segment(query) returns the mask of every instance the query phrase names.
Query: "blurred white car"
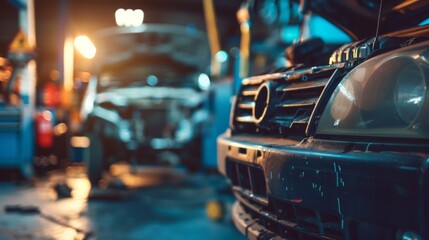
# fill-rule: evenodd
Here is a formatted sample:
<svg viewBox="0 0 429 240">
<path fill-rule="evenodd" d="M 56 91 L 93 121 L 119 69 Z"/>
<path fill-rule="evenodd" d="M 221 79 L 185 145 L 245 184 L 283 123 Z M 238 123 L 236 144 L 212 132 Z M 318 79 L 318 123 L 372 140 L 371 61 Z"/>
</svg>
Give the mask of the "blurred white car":
<svg viewBox="0 0 429 240">
<path fill-rule="evenodd" d="M 115 162 L 125 160 L 147 164 L 182 164 L 195 171 L 200 165 L 200 141 L 202 124 L 207 118 L 206 102 L 208 89 L 210 85 L 210 78 L 204 73 L 209 65 L 210 58 L 206 35 L 202 32 L 182 26 L 152 24 L 134 28 L 116 28 L 104 30 L 96 35 L 95 42 L 98 50 L 95 62 L 95 75 L 90 81 L 82 104 L 81 115 L 84 120 L 84 130 L 90 138 L 89 156 L 87 156 L 88 175 L 91 182 L 96 183 L 101 179 L 103 171 Z"/>
</svg>

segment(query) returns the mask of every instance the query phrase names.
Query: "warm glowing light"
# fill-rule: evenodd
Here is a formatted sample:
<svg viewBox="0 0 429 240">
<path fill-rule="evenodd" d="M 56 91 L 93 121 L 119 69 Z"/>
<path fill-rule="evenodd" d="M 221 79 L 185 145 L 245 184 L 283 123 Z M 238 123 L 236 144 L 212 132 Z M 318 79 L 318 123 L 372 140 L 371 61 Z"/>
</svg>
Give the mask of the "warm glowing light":
<svg viewBox="0 0 429 240">
<path fill-rule="evenodd" d="M 121 8 L 119 9 L 117 9 L 115 13 L 115 19 L 117 26 L 124 26 L 125 24 L 125 9 Z"/>
<path fill-rule="evenodd" d="M 64 93 L 63 104 L 67 105 L 70 104 L 69 98 L 67 98 L 67 94 L 72 91 L 73 87 L 73 83 L 74 61 L 74 42 L 72 37 L 67 37 L 64 43 L 64 54 L 63 58 L 64 72 L 63 71 Z"/>
<path fill-rule="evenodd" d="M 94 58 L 96 54 L 96 48 L 90 39 L 86 36 L 79 36 L 75 38 L 74 43 L 75 48 L 82 54 L 85 58 L 90 59 Z"/>
<path fill-rule="evenodd" d="M 63 134 L 67 132 L 68 128 L 66 124 L 64 123 L 61 123 L 57 124 L 54 128 L 54 135 L 58 136 Z"/>
<path fill-rule="evenodd" d="M 85 148 L 89 147 L 90 143 L 90 141 L 88 137 L 84 136 L 73 136 L 71 139 L 71 146 L 77 148 Z"/>
<path fill-rule="evenodd" d="M 72 178 L 67 181 L 67 183 L 72 189 L 71 196 L 72 194 L 73 199 L 78 200 L 82 200 L 87 199 L 90 192 L 91 185 L 90 185 L 89 181 L 85 178 Z"/>
<path fill-rule="evenodd" d="M 130 9 L 126 9 L 120 8 L 115 11 L 115 19 L 117 26 L 124 27 L 122 26 L 129 27 L 136 27 L 140 26 L 143 22 L 144 18 L 144 12 L 140 9 L 134 9 L 136 10 Z"/>
</svg>

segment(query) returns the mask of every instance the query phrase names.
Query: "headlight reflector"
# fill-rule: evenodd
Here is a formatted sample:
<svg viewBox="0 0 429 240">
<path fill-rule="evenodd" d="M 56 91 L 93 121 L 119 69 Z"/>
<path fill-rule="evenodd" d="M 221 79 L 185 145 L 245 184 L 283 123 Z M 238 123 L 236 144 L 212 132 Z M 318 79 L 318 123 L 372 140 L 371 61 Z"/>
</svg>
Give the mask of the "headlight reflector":
<svg viewBox="0 0 429 240">
<path fill-rule="evenodd" d="M 401 119 L 409 124 L 413 123 L 422 108 L 425 101 L 426 96 L 425 96 L 427 88 L 424 74 L 416 63 L 409 60 L 405 67 L 398 72 L 397 78 L 395 96 L 395 106 Z"/>
<path fill-rule="evenodd" d="M 327 104 L 325 109 L 320 119 L 316 134 L 329 135 L 338 135 L 376 137 L 422 138 L 429 138 L 429 96 L 428 89 L 429 63 L 424 57 L 424 53 L 428 47 L 428 43 L 424 43 L 398 50 L 375 57 L 361 64 L 347 74 L 338 85 Z"/>
</svg>

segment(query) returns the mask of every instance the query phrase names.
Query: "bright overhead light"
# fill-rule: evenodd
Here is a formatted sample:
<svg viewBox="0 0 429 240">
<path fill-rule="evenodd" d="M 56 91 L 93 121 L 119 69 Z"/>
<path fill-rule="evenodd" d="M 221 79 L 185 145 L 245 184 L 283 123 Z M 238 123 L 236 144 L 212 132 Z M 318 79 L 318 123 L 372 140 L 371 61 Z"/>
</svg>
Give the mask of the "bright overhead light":
<svg viewBox="0 0 429 240">
<path fill-rule="evenodd" d="M 94 58 L 96 54 L 96 48 L 90 39 L 86 36 L 79 36 L 75 38 L 74 43 L 75 48 L 77 49 L 80 54 L 82 54 L 85 58 L 90 59 Z"/>
<path fill-rule="evenodd" d="M 132 26 L 136 27 L 140 26 L 143 22 L 144 17 L 144 13 L 141 9 L 137 9 L 133 11 L 132 20 Z"/>
<path fill-rule="evenodd" d="M 136 27 L 140 26 L 143 22 L 144 18 L 144 14 L 143 10 L 139 9 L 134 9 L 136 10 L 130 9 L 126 9 L 120 8 L 115 11 L 115 19 L 117 26 L 124 27 L 122 26 L 128 27 L 132 27 L 130 26 Z"/>
<path fill-rule="evenodd" d="M 117 9 L 115 13 L 115 19 L 117 26 L 124 26 L 125 24 L 125 9 L 121 8 L 119 9 Z"/>
</svg>

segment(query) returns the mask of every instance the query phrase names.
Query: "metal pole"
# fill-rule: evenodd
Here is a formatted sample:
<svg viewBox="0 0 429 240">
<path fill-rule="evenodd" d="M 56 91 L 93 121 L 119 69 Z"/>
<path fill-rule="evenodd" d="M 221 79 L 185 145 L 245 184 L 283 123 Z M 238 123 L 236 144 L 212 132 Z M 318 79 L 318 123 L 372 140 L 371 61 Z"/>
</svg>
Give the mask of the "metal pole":
<svg viewBox="0 0 429 240">
<path fill-rule="evenodd" d="M 217 53 L 221 50 L 218 34 L 216 20 L 215 12 L 213 2 L 213 0 L 203 0 L 203 5 L 206 23 L 206 26 L 210 45 L 211 55 L 211 75 L 214 76 L 220 76 L 221 66 L 220 67 L 220 62 L 217 61 L 215 57 Z"/>
<path fill-rule="evenodd" d="M 248 77 L 249 71 L 250 46 L 251 40 L 251 28 L 250 30 L 251 25 L 249 9 L 249 2 L 244 3 L 237 12 L 237 19 L 240 24 L 241 35 L 240 50 L 240 78 L 244 78 Z"/>
<path fill-rule="evenodd" d="M 36 60 L 31 60 L 24 68 L 21 74 L 20 94 L 21 102 L 21 110 L 22 114 L 21 117 L 22 123 L 20 147 L 21 151 L 20 150 L 21 168 L 23 174 L 28 177 L 32 175 L 31 164 L 34 154 L 34 147 L 35 143 L 34 138 L 34 127 L 33 118 L 35 110 L 35 99 L 36 77 Z M 34 0 L 21 0 L 22 5 L 27 7 L 19 9 L 19 25 L 26 35 L 30 46 L 35 47 L 36 45 L 35 22 L 35 17 Z"/>
</svg>

